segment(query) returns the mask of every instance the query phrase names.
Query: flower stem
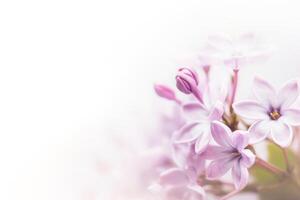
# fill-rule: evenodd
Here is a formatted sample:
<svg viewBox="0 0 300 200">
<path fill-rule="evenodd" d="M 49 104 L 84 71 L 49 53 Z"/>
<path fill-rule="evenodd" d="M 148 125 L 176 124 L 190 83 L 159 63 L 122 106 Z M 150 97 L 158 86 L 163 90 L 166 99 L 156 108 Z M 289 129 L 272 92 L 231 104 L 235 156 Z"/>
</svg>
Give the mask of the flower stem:
<svg viewBox="0 0 300 200">
<path fill-rule="evenodd" d="M 233 104 L 235 99 L 237 87 L 238 81 L 238 74 L 239 70 L 240 69 L 237 68 L 233 69 L 234 74 L 233 76 L 232 91 L 230 101 L 229 103 L 231 109 L 232 108 L 232 104 Z"/>
<path fill-rule="evenodd" d="M 271 143 L 275 145 L 279 148 L 280 148 L 283 154 L 283 155 L 285 162 L 286 167 L 286 171 L 289 172 L 291 171 L 291 167 L 288 156 L 288 152 L 287 149 L 282 147 L 274 142 L 270 140 L 269 140 Z"/>
<path fill-rule="evenodd" d="M 265 161 L 258 157 L 256 157 L 256 164 L 261 167 L 277 175 L 282 175 L 287 173 L 283 170 L 274 165 L 272 165 L 272 164 Z"/>
<path fill-rule="evenodd" d="M 289 161 L 287 149 L 283 148 L 281 148 L 281 149 L 283 153 L 284 158 L 286 165 L 286 169 L 289 173 L 291 170 L 291 166 Z"/>
<path fill-rule="evenodd" d="M 201 103 L 203 104 L 204 103 L 203 100 L 203 95 L 199 89 L 198 88 L 194 88 L 193 90 L 193 94 L 200 102 Z"/>
<path fill-rule="evenodd" d="M 240 190 L 235 190 L 231 192 L 219 199 L 222 200 L 226 200 L 230 198 L 240 192 Z"/>
</svg>

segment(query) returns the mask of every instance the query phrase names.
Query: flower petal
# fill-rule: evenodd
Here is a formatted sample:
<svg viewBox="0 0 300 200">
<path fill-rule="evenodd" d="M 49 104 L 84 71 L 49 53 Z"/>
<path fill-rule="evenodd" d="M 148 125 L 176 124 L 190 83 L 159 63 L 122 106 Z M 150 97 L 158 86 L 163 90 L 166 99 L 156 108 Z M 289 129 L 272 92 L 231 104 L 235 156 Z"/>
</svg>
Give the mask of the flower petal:
<svg viewBox="0 0 300 200">
<path fill-rule="evenodd" d="M 197 122 L 192 122 L 194 123 L 189 123 L 183 126 L 176 134 L 176 138 L 174 142 L 175 143 L 179 144 L 180 143 L 187 143 L 195 141 L 201 134 L 204 130 L 205 127 L 201 124 Z"/>
<path fill-rule="evenodd" d="M 299 95 L 299 87 L 297 81 L 291 81 L 287 83 L 279 90 L 279 92 L 277 98 L 279 106 L 281 106 L 281 109 L 285 109 L 287 108 L 295 102 Z"/>
<path fill-rule="evenodd" d="M 258 120 L 263 119 L 269 119 L 268 111 L 267 108 L 254 101 L 243 101 L 241 102 L 240 102 L 233 104 L 234 111 L 239 115 L 245 118 L 250 119 Z"/>
<path fill-rule="evenodd" d="M 215 179 L 220 177 L 224 175 L 231 167 L 232 169 L 233 164 L 235 160 L 231 157 L 225 157 L 227 158 L 218 159 L 213 161 L 208 165 L 206 173 L 207 173 L 207 177 L 211 179 Z"/>
<path fill-rule="evenodd" d="M 186 187 L 190 190 L 189 192 L 190 198 L 188 198 L 192 200 L 195 199 L 200 200 L 204 199 L 205 195 L 205 191 L 204 190 L 201 186 L 195 184 L 193 185 L 189 185 Z"/>
<path fill-rule="evenodd" d="M 242 156 L 240 160 L 241 165 L 243 165 L 243 166 L 248 168 L 252 166 L 255 162 L 255 155 L 248 149 L 243 149 L 245 150 L 241 151 L 241 156 Z"/>
<path fill-rule="evenodd" d="M 210 141 L 211 137 L 210 130 L 208 129 L 209 130 L 204 130 L 201 135 L 200 135 L 196 141 L 195 148 L 195 152 L 198 154 L 202 153 L 207 147 Z"/>
<path fill-rule="evenodd" d="M 215 121 L 211 123 L 211 133 L 215 141 L 216 142 L 220 145 L 223 146 L 232 147 L 232 141 L 230 136 L 232 133 L 230 129 L 227 126 L 220 122 L 216 121 Z"/>
<path fill-rule="evenodd" d="M 249 177 L 249 173 L 247 168 L 241 165 L 240 162 L 236 161 L 233 166 L 232 171 L 232 176 L 234 184 L 236 189 L 240 189 L 239 190 L 243 188 L 247 185 Z"/>
<path fill-rule="evenodd" d="M 291 127 L 283 122 L 279 120 L 275 121 L 273 121 L 272 124 L 271 136 L 275 143 L 281 146 L 282 147 L 286 147 L 290 145 L 292 141 L 293 137 L 293 132 Z"/>
<path fill-rule="evenodd" d="M 228 151 L 232 149 L 230 148 L 225 148 L 220 146 L 210 145 L 206 148 L 206 149 L 201 155 L 202 158 L 203 156 L 203 159 L 212 160 L 218 159 L 226 157 L 228 157 Z"/>
<path fill-rule="evenodd" d="M 267 120 L 264 120 L 256 122 L 250 126 L 249 131 L 250 140 L 249 141 L 250 144 L 255 144 L 260 142 L 267 138 L 271 131 L 271 121 Z"/>
<path fill-rule="evenodd" d="M 184 186 L 180 186 L 176 187 L 171 187 L 165 188 L 165 194 L 163 199 L 172 200 L 180 200 L 184 199 L 187 193 L 188 192 L 186 187 Z"/>
<path fill-rule="evenodd" d="M 209 114 L 209 118 L 211 121 L 215 120 L 219 120 L 222 116 L 224 112 L 224 106 L 222 102 L 221 101 L 217 101 L 215 105 L 213 107 L 210 113 Z"/>
<path fill-rule="evenodd" d="M 228 50 L 233 48 L 233 46 L 231 38 L 230 38 L 225 35 L 220 34 L 216 34 L 208 37 L 208 45 L 216 50 Z"/>
<path fill-rule="evenodd" d="M 187 184 L 188 184 L 189 181 L 188 178 L 184 172 L 184 171 L 178 168 L 172 168 L 165 171 L 160 174 L 159 183 L 164 186 L 170 185 L 173 186 L 183 186 Z"/>
<path fill-rule="evenodd" d="M 186 157 L 186 167 L 191 170 L 195 172 L 192 173 L 195 173 L 197 177 L 196 179 L 197 179 L 199 174 L 203 172 L 205 169 L 205 159 L 200 155 L 196 154 L 195 149 L 195 148 L 192 144 L 191 146 L 188 155 Z M 188 176 L 191 178 L 193 178 L 193 176 Z"/>
<path fill-rule="evenodd" d="M 293 126 L 297 126 L 300 125 L 300 110 L 298 109 L 286 109 L 282 111 L 281 110 L 281 114 L 283 119 L 284 120 L 289 124 Z"/>
<path fill-rule="evenodd" d="M 273 102 L 276 98 L 276 91 L 271 84 L 270 84 L 265 80 L 259 77 L 255 77 L 253 85 L 253 92 L 256 97 L 263 105 L 268 107 L 268 105 L 272 104 L 273 106 Z"/>
<path fill-rule="evenodd" d="M 187 103 L 182 106 L 183 113 L 186 118 L 190 120 L 197 121 L 198 121 L 204 118 L 205 119 L 207 118 L 209 114 L 205 106 L 199 103 Z"/>
<path fill-rule="evenodd" d="M 243 150 L 249 143 L 249 139 L 248 132 L 246 131 L 236 130 L 238 131 L 234 131 L 232 138 L 233 147 L 234 147 L 239 151 Z"/>
</svg>

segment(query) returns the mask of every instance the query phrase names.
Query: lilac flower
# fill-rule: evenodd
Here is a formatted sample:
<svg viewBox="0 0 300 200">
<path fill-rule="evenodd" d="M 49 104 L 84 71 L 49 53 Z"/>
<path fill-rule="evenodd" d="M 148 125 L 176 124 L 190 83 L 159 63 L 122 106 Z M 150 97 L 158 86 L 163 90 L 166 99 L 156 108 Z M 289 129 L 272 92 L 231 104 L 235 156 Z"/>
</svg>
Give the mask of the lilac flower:
<svg viewBox="0 0 300 200">
<path fill-rule="evenodd" d="M 221 35 L 216 35 L 209 37 L 208 44 L 203 56 L 209 56 L 214 59 L 220 61 L 227 66 L 234 68 L 238 68 L 244 65 L 265 60 L 270 52 L 270 47 L 266 45 L 266 43 L 261 41 L 261 39 L 252 33 L 245 33 L 236 38 L 232 38 Z"/>
<path fill-rule="evenodd" d="M 160 177 L 160 185 L 162 186 L 163 190 L 163 196 L 168 200 L 183 200 L 181 199 L 190 200 L 203 200 L 205 196 L 205 192 L 202 187 L 198 185 L 195 181 L 191 180 L 184 170 L 177 168 L 172 168 L 162 173 Z"/>
<path fill-rule="evenodd" d="M 282 147 L 286 147 L 290 145 L 292 141 L 293 136 L 293 132 L 291 126 L 300 125 L 300 109 L 291 108 L 291 106 L 296 100 L 299 95 L 298 85 L 297 81 L 291 81 L 286 84 L 277 92 L 275 90 L 268 82 L 259 78 L 255 78 L 253 91 L 257 101 L 250 100 L 244 101 L 234 104 L 234 109 L 237 114 L 245 118 L 255 120 L 255 124 L 254 122 L 249 129 L 250 135 L 250 143 L 257 143 L 265 139 L 266 137 L 271 136 L 274 142 Z"/>
<path fill-rule="evenodd" d="M 222 176 L 231 169 L 232 176 L 235 187 L 238 190 L 242 189 L 247 183 L 249 175 L 248 168 L 254 164 L 255 160 L 255 156 L 249 149 L 245 149 L 248 144 L 249 137 L 247 136 L 246 131 L 242 131 L 238 130 L 233 132 L 224 124 L 216 121 L 212 123 L 211 128 L 212 136 L 217 144 L 219 146 L 210 145 L 202 155 L 205 158 L 212 161 L 207 168 L 207 177 L 211 179 L 215 179 Z"/>
<path fill-rule="evenodd" d="M 170 200 L 180 200 L 184 199 L 189 200 L 202 200 L 205 195 L 203 188 L 199 185 L 198 180 L 199 176 L 204 172 L 205 160 L 200 156 L 195 154 L 193 145 L 180 145 L 180 149 L 177 149 L 176 155 L 178 158 L 179 154 L 182 159 L 183 157 L 183 162 L 179 162 L 177 167 L 170 168 L 160 174 L 159 183 L 160 188 L 161 186 L 160 192 L 164 197 L 165 199 Z"/>
<path fill-rule="evenodd" d="M 194 144 L 190 145 L 182 144 L 174 144 L 173 147 L 173 159 L 177 166 L 181 169 L 185 170 L 189 177 L 194 180 L 197 181 L 198 177 L 204 172 L 205 166 L 205 161 L 202 156 L 199 156 L 195 151 L 195 146 Z"/>
<path fill-rule="evenodd" d="M 223 104 L 221 101 L 217 101 L 213 107 L 211 108 L 199 103 L 187 103 L 182 106 L 183 113 L 189 121 L 188 123 L 181 128 L 178 132 L 176 136 L 175 143 L 195 143 L 195 152 L 200 153 L 204 151 L 208 145 L 210 141 L 211 137 L 210 128 L 210 123 L 215 120 L 219 120 L 223 114 Z"/>
</svg>

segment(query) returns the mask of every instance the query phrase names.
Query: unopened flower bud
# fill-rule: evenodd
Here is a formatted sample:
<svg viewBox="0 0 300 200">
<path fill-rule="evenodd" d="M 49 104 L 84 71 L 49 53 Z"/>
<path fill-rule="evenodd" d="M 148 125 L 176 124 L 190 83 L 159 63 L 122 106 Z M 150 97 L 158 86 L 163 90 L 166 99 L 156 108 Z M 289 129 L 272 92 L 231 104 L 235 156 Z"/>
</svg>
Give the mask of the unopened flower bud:
<svg viewBox="0 0 300 200">
<path fill-rule="evenodd" d="M 164 85 L 156 84 L 154 85 L 154 89 L 158 96 L 159 96 L 166 99 L 171 100 L 175 100 L 176 98 L 174 91 L 170 88 Z"/>
<path fill-rule="evenodd" d="M 186 94 L 190 94 L 194 92 L 197 87 L 198 83 L 198 78 L 196 72 L 192 71 L 191 69 L 185 68 L 180 68 L 178 71 L 176 78 L 176 85 L 178 89 L 182 92 Z"/>
<path fill-rule="evenodd" d="M 176 85 L 178 89 L 182 92 L 186 94 L 192 94 L 203 104 L 202 93 L 198 88 L 198 77 L 197 73 L 190 69 L 186 68 L 180 68 L 178 71 L 176 78 Z"/>
</svg>

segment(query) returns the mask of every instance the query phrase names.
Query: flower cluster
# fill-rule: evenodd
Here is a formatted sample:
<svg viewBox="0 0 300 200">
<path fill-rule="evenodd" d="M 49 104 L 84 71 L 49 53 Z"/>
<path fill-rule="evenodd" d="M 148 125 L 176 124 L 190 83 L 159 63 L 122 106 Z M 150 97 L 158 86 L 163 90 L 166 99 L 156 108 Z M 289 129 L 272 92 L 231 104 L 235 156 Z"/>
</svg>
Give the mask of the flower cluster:
<svg viewBox="0 0 300 200">
<path fill-rule="evenodd" d="M 153 87 L 159 96 L 174 103 L 175 109 L 179 112 L 175 113 L 172 132 L 164 135 L 168 142 L 169 153 L 163 155 L 170 160 L 167 166 L 165 162 L 156 167 L 160 169 L 156 180 L 149 188 L 167 200 L 204 200 L 208 194 L 223 200 L 243 191 L 249 183 L 251 174 L 249 170 L 252 166 L 260 167 L 277 175 L 282 176 L 294 172 L 283 170 L 260 158 L 255 149 L 254 145 L 265 141 L 274 144 L 283 151 L 286 157 L 286 149 L 292 144 L 295 127 L 300 125 L 300 109 L 294 106 L 299 94 L 298 81 L 294 80 L 287 82 L 281 89 L 277 90 L 263 78 L 255 77 L 253 83 L 253 99 L 248 99 L 236 102 L 236 97 L 239 73 L 245 64 L 252 64 L 256 61 L 261 61 L 269 52 L 265 45 L 258 43 L 258 39 L 252 34 L 245 34 L 235 39 L 230 39 L 218 36 L 210 37 L 208 42 L 203 51 L 199 53 L 199 59 L 203 64 L 197 68 L 183 67 L 179 68 L 175 78 L 177 90 L 182 95 L 181 99 L 172 88 L 158 83 Z M 230 66 L 227 68 L 229 77 L 222 80 L 219 77 L 215 79 L 210 69 L 221 67 L 217 65 Z M 229 177 L 231 181 L 224 180 Z M 180 124 L 177 123 L 180 118 Z"/>
</svg>

